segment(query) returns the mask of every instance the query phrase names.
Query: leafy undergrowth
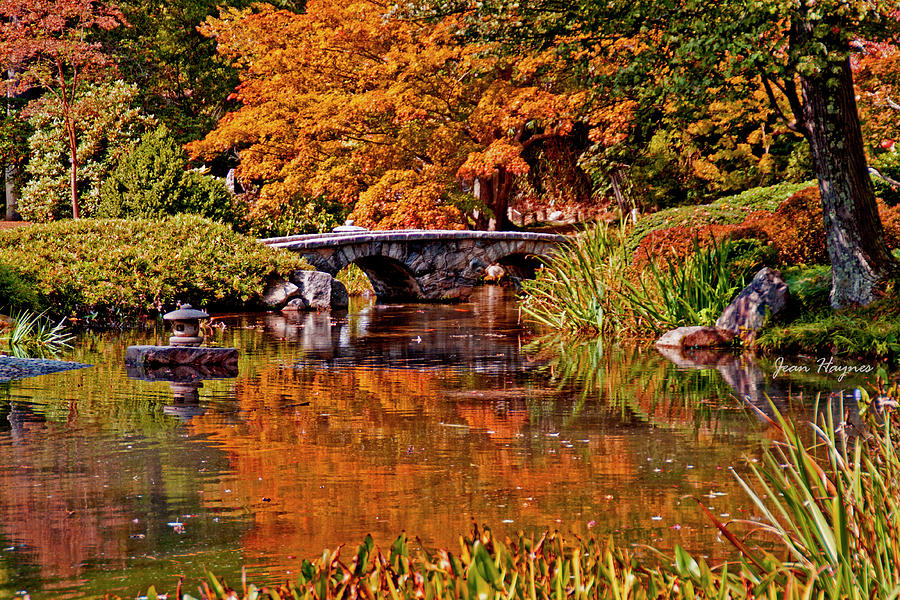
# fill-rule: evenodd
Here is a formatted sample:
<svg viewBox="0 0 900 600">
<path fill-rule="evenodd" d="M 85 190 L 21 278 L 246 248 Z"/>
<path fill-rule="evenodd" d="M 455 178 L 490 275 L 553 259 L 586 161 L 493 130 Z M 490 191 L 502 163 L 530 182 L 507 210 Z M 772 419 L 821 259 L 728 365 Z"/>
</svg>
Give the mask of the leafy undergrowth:
<svg viewBox="0 0 900 600">
<path fill-rule="evenodd" d="M 702 225 L 729 225 L 741 223 L 752 213 L 758 211 L 774 212 L 782 202 L 798 191 L 812 185 L 812 181 L 803 183 L 782 183 L 762 188 L 755 188 L 739 194 L 722 198 L 708 205 L 686 206 L 667 209 L 643 216 L 628 235 L 627 246 L 629 253 L 633 254 L 646 236 L 656 231 L 672 228 L 690 228 Z"/>
<path fill-rule="evenodd" d="M 755 240 L 691 240 L 691 249 L 684 257 L 663 257 L 656 261 L 648 261 L 639 273 L 637 265 L 629 265 L 630 257 L 625 247 L 625 228 L 606 225 L 601 222 L 583 232 L 568 245 L 549 258 L 534 280 L 523 282 L 522 313 L 529 320 L 552 330 L 591 335 L 613 332 L 637 337 L 654 336 L 676 327 L 692 325 L 712 325 L 753 273 L 766 261 L 768 247 Z"/>
<path fill-rule="evenodd" d="M 374 289 L 368 277 L 358 265 L 351 263 L 337 274 L 336 278 L 345 285 L 350 296 L 361 296 L 374 294 Z"/>
<path fill-rule="evenodd" d="M 269 600 L 290 598 L 308 600 L 565 600 L 681 598 L 888 599 L 900 594 L 900 521 L 895 517 L 900 499 L 900 473 L 898 391 L 896 387 L 870 400 L 865 392 L 860 397 L 862 411 L 840 405 L 814 408 L 813 443 L 806 433 L 771 407 L 773 417 L 760 413 L 778 436 L 778 442 L 765 449 L 760 465 L 752 464 L 746 477 L 734 475 L 746 493 L 755 518 L 745 521 L 720 522 L 698 498 L 698 506 L 736 551 L 738 559 L 714 566 L 678 547 L 670 557 L 650 548 L 640 557 L 605 540 L 566 539 L 557 533 L 498 540 L 486 528 L 461 538 L 460 551 L 411 551 L 404 534 L 384 553 L 368 537 L 346 561 L 338 552 L 325 551 L 318 560 L 302 562 L 296 580 L 261 588 L 244 580 L 234 590 L 211 574 L 196 587 L 179 579 L 174 596 L 179 600 Z M 154 587 L 147 591 L 148 600 L 160 598 Z"/>
<path fill-rule="evenodd" d="M 97 322 L 116 321 L 143 313 L 171 308 L 177 301 L 188 302 L 195 306 L 238 307 L 257 300 L 269 275 L 309 267 L 296 255 L 262 246 L 251 238 L 236 233 L 226 226 L 194 215 L 178 215 L 158 220 L 96 220 L 62 221 L 0 232 L 0 263 L 14 265 L 17 272 L 37 293 L 41 305 L 56 315 L 86 317 Z"/>
<path fill-rule="evenodd" d="M 884 357 L 894 359 L 900 356 L 900 298 L 895 294 L 900 282 L 889 282 L 882 298 L 868 306 L 834 311 L 829 308 L 828 299 L 831 286 L 831 270 L 828 265 L 787 269 L 784 273 L 791 295 L 791 309 L 762 330 L 757 340 L 757 347 L 766 352 L 828 354 L 862 357 Z"/>
</svg>

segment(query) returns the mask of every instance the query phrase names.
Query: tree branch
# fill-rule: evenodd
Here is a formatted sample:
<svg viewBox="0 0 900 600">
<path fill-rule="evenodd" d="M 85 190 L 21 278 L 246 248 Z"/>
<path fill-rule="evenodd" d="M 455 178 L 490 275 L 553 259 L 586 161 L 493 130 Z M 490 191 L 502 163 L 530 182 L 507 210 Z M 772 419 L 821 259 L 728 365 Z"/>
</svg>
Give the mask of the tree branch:
<svg viewBox="0 0 900 600">
<path fill-rule="evenodd" d="M 787 90 L 776 82 L 771 81 L 765 73 L 760 73 L 761 80 L 771 106 L 778 116 L 785 124 L 789 130 L 805 135 L 805 129 L 798 121 L 797 116 L 802 114 L 802 106 L 795 107 Z M 786 97 L 793 113 L 794 119 L 791 119 L 784 113 L 772 88 L 773 83 L 777 87 L 782 94 Z"/>
</svg>

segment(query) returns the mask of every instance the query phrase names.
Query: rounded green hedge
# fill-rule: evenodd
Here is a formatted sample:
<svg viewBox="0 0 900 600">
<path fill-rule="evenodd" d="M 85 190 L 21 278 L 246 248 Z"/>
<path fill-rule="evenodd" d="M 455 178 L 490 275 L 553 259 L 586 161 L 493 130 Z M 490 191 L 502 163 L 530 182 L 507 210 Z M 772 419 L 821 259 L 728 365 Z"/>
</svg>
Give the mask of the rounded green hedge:
<svg viewBox="0 0 900 600">
<path fill-rule="evenodd" d="M 681 226 L 692 227 L 717 224 L 723 225 L 741 223 L 750 213 L 761 210 L 774 212 L 782 202 L 801 189 L 814 185 L 814 182 L 796 183 L 786 182 L 771 186 L 751 189 L 736 195 L 721 198 L 707 205 L 698 205 L 682 206 L 663 210 L 643 216 L 629 233 L 627 243 L 628 251 L 633 254 L 644 237 L 657 230 Z"/>
<path fill-rule="evenodd" d="M 12 264 L 32 286 L 51 313 L 69 316 L 121 317 L 171 308 L 177 301 L 188 302 L 195 306 L 238 307 L 257 301 L 269 276 L 309 267 L 295 254 L 262 246 L 252 238 L 235 233 L 228 226 L 193 215 L 178 215 L 156 220 L 95 219 L 37 224 L 0 233 L 0 263 Z"/>
</svg>

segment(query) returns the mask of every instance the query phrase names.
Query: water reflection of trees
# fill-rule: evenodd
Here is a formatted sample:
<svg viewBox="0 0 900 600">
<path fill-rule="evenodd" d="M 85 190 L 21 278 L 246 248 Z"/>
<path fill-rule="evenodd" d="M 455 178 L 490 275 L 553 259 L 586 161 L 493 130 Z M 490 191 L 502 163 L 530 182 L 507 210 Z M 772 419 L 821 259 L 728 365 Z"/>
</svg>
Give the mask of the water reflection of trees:
<svg viewBox="0 0 900 600">
<path fill-rule="evenodd" d="M 543 359 L 544 364 L 542 368 L 558 386 L 578 388 L 578 401 L 573 407 L 572 418 L 577 418 L 588 405 L 600 403 L 618 412 L 622 419 L 666 427 L 674 427 L 707 434 L 746 431 L 748 424 L 742 401 L 713 365 L 700 369 L 680 369 L 653 349 L 638 346 L 622 347 L 596 340 L 571 341 L 552 337 L 538 338 L 525 347 L 525 351 Z"/>
<path fill-rule="evenodd" d="M 0 475 L 0 536 L 28 549 L 22 552 L 45 579 L 75 580 L 87 571 L 94 580 L 102 566 L 136 565 L 130 557 L 200 554 L 206 567 L 221 565 L 215 549 L 240 548 L 244 556 L 227 558 L 289 571 L 297 559 L 343 543 L 355 543 L 370 531 L 384 544 L 404 529 L 431 545 L 453 546 L 472 518 L 491 524 L 497 533 L 550 527 L 585 533 L 613 533 L 624 542 L 679 544 L 710 550 L 707 520 L 679 499 L 683 494 L 729 493 L 715 502 L 723 513 L 739 511 L 738 491 L 723 471 L 741 450 L 744 438 L 731 432 L 754 427 L 727 405 L 728 395 L 711 387 L 706 373 L 682 375 L 652 356 L 571 348 L 571 352 L 523 352 L 513 303 L 450 307 L 380 307 L 361 315 L 307 315 L 293 323 L 279 316 L 256 316 L 233 320 L 217 341 L 242 350 L 239 379 L 205 383 L 199 394 L 205 413 L 184 424 L 164 413 L 172 395 L 167 384 L 128 380 L 118 358 L 124 345 L 146 341 L 139 334 L 123 340 L 97 339 L 70 358 L 98 365 L 93 369 L 15 385 L 6 400 L 0 400 L 0 413 L 18 415 L 0 435 Z M 195 513 L 182 537 L 166 522 Z M 0 565 L 21 575 L 28 569 L 3 557 Z M 160 560 L 158 581 L 167 579 L 172 565 Z"/>
<path fill-rule="evenodd" d="M 224 428 L 212 413 L 190 421 L 191 434 L 203 437 L 227 453 L 235 476 L 204 488 L 207 506 L 250 511 L 254 525 L 243 541 L 260 563 L 274 561 L 289 569 L 287 556 L 308 554 L 337 543 L 354 541 L 371 531 L 383 544 L 404 529 L 422 537 L 427 544 L 452 545 L 473 517 L 509 530 L 549 527 L 587 532 L 587 522 L 596 521 L 598 532 L 622 530 L 628 539 L 646 542 L 659 537 L 694 545 L 707 525 L 694 508 L 681 506 L 678 495 L 734 487 L 719 471 L 733 461 L 734 447 L 715 439 L 715 431 L 697 437 L 691 416 L 688 434 L 664 432 L 629 411 L 623 420 L 621 407 L 584 399 L 580 386 L 561 385 L 540 373 L 460 373 L 459 367 L 400 368 L 301 363 L 296 369 L 274 366 L 238 383 L 235 392 L 239 405 L 239 422 Z"/>
</svg>

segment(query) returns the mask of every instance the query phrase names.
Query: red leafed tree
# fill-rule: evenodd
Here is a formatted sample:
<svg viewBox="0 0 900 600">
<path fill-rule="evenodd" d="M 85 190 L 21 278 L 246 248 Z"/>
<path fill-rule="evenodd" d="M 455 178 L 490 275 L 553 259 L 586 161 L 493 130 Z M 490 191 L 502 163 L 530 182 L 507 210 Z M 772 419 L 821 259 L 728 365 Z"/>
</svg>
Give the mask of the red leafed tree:
<svg viewBox="0 0 900 600">
<path fill-rule="evenodd" d="M 80 218 L 77 181 L 78 173 L 78 131 L 71 114 L 75 94 L 82 83 L 108 71 L 112 65 L 99 43 L 91 40 L 91 33 L 99 29 L 110 30 L 123 23 L 122 15 L 116 7 L 91 0 L 0 0 L 0 65 L 15 75 L 0 83 L 0 92 L 13 87 L 18 93 L 35 87 L 54 94 L 60 102 L 70 155 L 70 187 L 73 217 Z"/>
</svg>

